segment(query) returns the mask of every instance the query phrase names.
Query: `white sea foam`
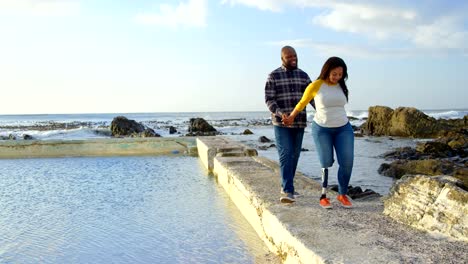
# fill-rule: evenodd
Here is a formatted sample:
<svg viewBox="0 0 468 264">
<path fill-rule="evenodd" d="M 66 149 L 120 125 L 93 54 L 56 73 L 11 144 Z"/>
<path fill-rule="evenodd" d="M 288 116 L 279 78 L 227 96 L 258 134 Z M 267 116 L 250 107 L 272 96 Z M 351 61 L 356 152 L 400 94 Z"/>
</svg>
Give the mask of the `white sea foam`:
<svg viewBox="0 0 468 264">
<path fill-rule="evenodd" d="M 462 118 L 466 115 L 468 114 L 468 111 L 460 110 L 453 110 L 441 111 L 427 110 L 429 111 L 424 111 L 426 114 L 437 119 L 457 119 Z"/>
</svg>

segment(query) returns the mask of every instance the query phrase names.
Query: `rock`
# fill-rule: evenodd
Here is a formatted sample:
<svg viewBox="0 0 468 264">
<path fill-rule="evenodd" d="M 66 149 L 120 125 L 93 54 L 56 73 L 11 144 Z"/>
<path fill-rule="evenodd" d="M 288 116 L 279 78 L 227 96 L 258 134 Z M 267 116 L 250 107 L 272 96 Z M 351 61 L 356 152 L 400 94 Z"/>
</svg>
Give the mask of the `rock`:
<svg viewBox="0 0 468 264">
<path fill-rule="evenodd" d="M 247 129 L 246 128 L 242 134 L 245 135 L 249 135 L 254 134 L 251 130 Z"/>
<path fill-rule="evenodd" d="M 413 148 L 409 147 L 404 147 L 400 148 L 396 148 L 395 150 L 389 151 L 383 154 L 382 157 L 386 159 L 386 160 L 393 159 L 415 160 L 420 158 L 420 154 Z"/>
<path fill-rule="evenodd" d="M 360 127 L 366 134 L 371 135 L 380 136 L 384 135 L 388 135 L 388 127 L 383 124 L 387 124 L 391 118 L 393 114 L 393 110 L 389 107 L 383 106 L 376 106 L 372 107 L 369 107 L 368 113 L 368 118 L 365 123 Z"/>
<path fill-rule="evenodd" d="M 25 140 L 33 140 L 34 139 L 31 135 L 25 134 L 23 136 L 24 141 Z"/>
<path fill-rule="evenodd" d="M 440 138 L 436 139 L 437 142 L 441 142 L 446 144 L 452 149 L 457 151 L 462 150 L 468 148 L 468 129 L 461 129 L 454 131 L 450 131 L 446 133 L 442 136 Z M 466 115 L 465 118 L 467 117 Z"/>
<path fill-rule="evenodd" d="M 397 160 L 389 164 L 385 163 L 381 164 L 378 170 L 380 174 L 398 179 L 402 177 L 406 174 L 418 174 L 431 175 L 452 174 L 454 171 L 455 164 L 448 160 L 430 159 L 425 160 Z"/>
<path fill-rule="evenodd" d="M 139 135 L 144 138 L 149 137 L 162 137 L 152 129 L 151 128 L 147 128 Z"/>
<path fill-rule="evenodd" d="M 9 134 L 9 135 L 8 139 L 11 140 L 16 140 L 16 136 L 12 134 Z"/>
<path fill-rule="evenodd" d="M 301 148 L 301 152 L 306 152 L 310 150 L 306 148 Z"/>
<path fill-rule="evenodd" d="M 169 134 L 173 134 L 177 133 L 177 131 L 175 127 L 174 126 L 170 126 L 169 129 Z"/>
<path fill-rule="evenodd" d="M 389 195 L 384 199 L 384 209 L 383 213 L 397 221 L 408 225 L 431 233 L 440 234 L 464 241 L 468 243 L 468 192 L 460 187 L 461 183 L 453 177 L 444 175 L 438 176 L 414 175 L 416 176 L 405 176 L 394 185 L 391 190 Z"/>
<path fill-rule="evenodd" d="M 144 131 L 145 127 L 142 124 L 138 123 L 134 120 L 130 120 L 123 116 L 116 116 L 111 123 L 111 128 L 112 136 L 118 137 L 119 136 L 129 136 L 136 133 L 140 133 Z"/>
<path fill-rule="evenodd" d="M 266 143 L 273 142 L 265 136 L 260 136 L 262 137 L 259 137 L 258 141 L 262 143 Z"/>
<path fill-rule="evenodd" d="M 419 142 L 416 147 L 416 151 L 422 154 L 422 155 L 426 155 L 431 157 L 434 158 L 443 158 L 450 157 L 454 156 L 455 153 L 450 146 L 445 143 L 436 141 L 430 141 L 426 142 Z"/>
<path fill-rule="evenodd" d="M 123 116 L 116 116 L 111 123 L 111 130 L 112 136 L 117 137 L 123 137 L 127 136 L 134 137 L 161 137 L 154 130 L 150 128 L 146 128 L 144 125 L 139 123 L 134 120 L 130 120 Z"/>
<path fill-rule="evenodd" d="M 204 133 L 209 132 L 214 132 L 218 131 L 205 120 L 202 118 L 191 118 L 188 130 L 188 132 L 200 132 Z"/>
<path fill-rule="evenodd" d="M 347 195 L 353 199 L 371 199 L 381 197 L 381 195 L 370 189 L 366 189 L 365 191 L 362 191 L 362 188 L 358 186 L 354 187 L 350 185 L 349 184 Z M 328 188 L 333 191 L 338 192 L 338 185 L 330 185 Z"/>
<path fill-rule="evenodd" d="M 419 138 L 432 138 L 437 137 L 449 131 L 459 128 L 466 128 L 465 118 L 463 120 L 437 120 L 412 107 L 400 107 L 394 110 L 388 107 L 382 106 L 369 107 L 369 117 L 365 123 L 360 127 L 366 135 L 384 136 L 382 135 Z"/>
<path fill-rule="evenodd" d="M 189 122 L 190 122 L 188 129 L 189 134 L 188 132 L 185 136 L 213 136 L 221 133 L 219 133 L 218 131 L 205 120 L 202 118 L 191 118 Z"/>
<path fill-rule="evenodd" d="M 466 166 L 459 168 L 455 169 L 454 174 L 453 172 L 453 177 L 454 177 L 460 180 L 463 184 L 463 186 L 460 186 L 466 190 L 468 190 L 468 166 L 464 165 Z"/>
</svg>

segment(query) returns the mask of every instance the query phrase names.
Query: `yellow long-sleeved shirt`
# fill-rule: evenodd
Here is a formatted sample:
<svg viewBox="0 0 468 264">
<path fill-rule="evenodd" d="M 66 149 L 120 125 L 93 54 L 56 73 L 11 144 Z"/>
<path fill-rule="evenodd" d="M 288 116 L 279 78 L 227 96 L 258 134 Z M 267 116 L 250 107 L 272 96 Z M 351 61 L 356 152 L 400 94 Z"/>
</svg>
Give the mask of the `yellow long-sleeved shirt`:
<svg viewBox="0 0 468 264">
<path fill-rule="evenodd" d="M 319 125 L 325 127 L 340 127 L 346 124 L 348 121 L 347 115 L 344 106 L 347 102 L 346 98 L 339 84 L 335 85 L 327 85 L 324 81 L 319 79 L 309 84 L 304 93 L 299 103 L 296 105 L 295 110 L 302 111 L 309 102 L 313 99 L 315 99 L 316 113 L 313 120 Z"/>
</svg>

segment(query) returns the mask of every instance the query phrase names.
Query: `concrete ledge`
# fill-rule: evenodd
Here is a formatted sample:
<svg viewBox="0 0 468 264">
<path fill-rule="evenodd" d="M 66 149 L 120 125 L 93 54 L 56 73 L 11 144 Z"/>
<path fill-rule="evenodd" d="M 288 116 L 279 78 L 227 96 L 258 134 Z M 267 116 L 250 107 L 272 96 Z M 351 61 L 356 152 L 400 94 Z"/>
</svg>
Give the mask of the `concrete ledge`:
<svg viewBox="0 0 468 264">
<path fill-rule="evenodd" d="M 298 173 L 295 179 L 296 190 L 304 195 L 293 204 L 287 205 L 279 203 L 280 191 L 280 180 L 277 163 L 265 158 L 253 156 L 226 157 L 216 156 L 213 159 L 213 173 L 239 209 L 271 251 L 278 255 L 284 263 L 451 263 L 467 263 L 467 244 L 442 238 L 436 238 L 428 234 L 398 223 L 383 215 L 383 202 L 379 199 L 360 201 L 354 201 L 354 209 L 345 209 L 340 207 L 333 194 L 329 195 L 333 205 L 333 210 L 322 209 L 318 203 L 320 195 L 320 184 Z M 197 143 L 204 146 L 204 150 L 217 148 L 215 141 L 198 138 Z M 236 144 L 224 139 L 222 144 Z"/>
<path fill-rule="evenodd" d="M 142 155 L 196 155 L 195 138 L 113 138 L 111 139 L 71 140 L 59 140 L 41 141 L 37 140 L 25 141 L 0 141 L 0 158 L 24 158 L 78 156 L 109 156 Z"/>
<path fill-rule="evenodd" d="M 213 169 L 214 165 L 213 161 L 215 156 L 230 156 L 234 157 L 243 156 L 257 156 L 258 154 L 256 150 L 237 142 L 233 142 L 223 137 L 215 136 L 209 136 L 201 138 L 197 138 L 196 143 L 197 145 L 198 155 L 200 159 L 206 168 L 211 172 Z"/>
</svg>

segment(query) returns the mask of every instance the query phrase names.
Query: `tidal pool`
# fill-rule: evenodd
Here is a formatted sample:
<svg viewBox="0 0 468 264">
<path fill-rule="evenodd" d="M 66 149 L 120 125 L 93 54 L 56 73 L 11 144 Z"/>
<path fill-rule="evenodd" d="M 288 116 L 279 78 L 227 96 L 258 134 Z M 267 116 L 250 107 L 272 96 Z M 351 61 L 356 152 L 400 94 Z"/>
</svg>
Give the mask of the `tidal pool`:
<svg viewBox="0 0 468 264">
<path fill-rule="evenodd" d="M 189 157 L 102 157 L 23 159 L 0 159 L 0 263 L 254 263 L 269 251 L 213 177 L 208 175 L 197 158 Z"/>
</svg>

